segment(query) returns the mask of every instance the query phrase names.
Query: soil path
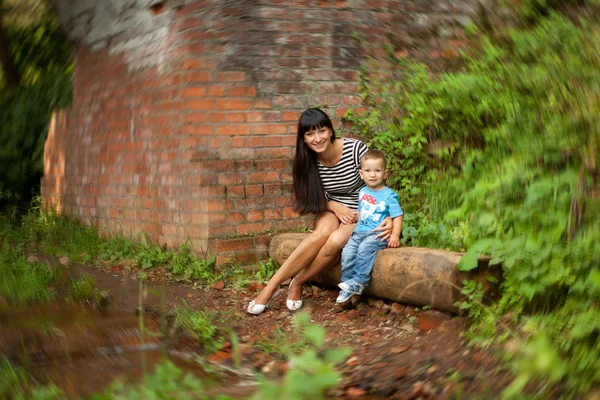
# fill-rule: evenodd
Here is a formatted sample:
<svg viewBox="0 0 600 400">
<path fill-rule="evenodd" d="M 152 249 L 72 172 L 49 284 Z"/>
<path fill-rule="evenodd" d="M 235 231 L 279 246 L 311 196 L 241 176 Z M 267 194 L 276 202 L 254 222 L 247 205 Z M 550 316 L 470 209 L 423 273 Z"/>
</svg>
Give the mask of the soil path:
<svg viewBox="0 0 600 400">
<path fill-rule="evenodd" d="M 337 369 L 344 375 L 341 383 L 330 394 L 332 398 L 397 399 L 496 399 L 509 380 L 509 373 L 500 369 L 500 364 L 492 352 L 475 349 L 467 345 L 461 335 L 467 326 L 467 320 L 460 318 L 453 318 L 431 331 L 419 330 L 418 315 L 414 308 L 388 304 L 382 300 L 362 298 L 351 309 L 343 310 L 335 306 L 336 288 L 305 287 L 303 311 L 310 314 L 311 321 L 326 328 L 326 348 L 349 346 L 353 349 L 351 356 Z M 215 381 L 209 392 L 216 394 L 226 394 L 236 398 L 244 398 L 253 392 L 254 374 L 261 373 L 273 379 L 281 378 L 288 368 L 285 358 L 275 350 L 293 335 L 293 314 L 285 306 L 286 289 L 273 302 L 270 309 L 259 316 L 247 315 L 245 308 L 258 292 L 260 285 L 251 284 L 248 289 L 239 290 L 219 283 L 208 288 L 167 281 L 159 270 L 150 274 L 143 298 L 143 307 L 150 326 L 160 324 L 161 317 L 186 304 L 192 309 L 208 312 L 220 326 L 235 331 L 239 339 L 242 356 L 241 367 L 234 368 L 230 346 L 226 346 L 219 351 L 206 357 L 209 363 L 221 367 L 221 379 Z M 69 265 L 70 276 L 92 275 L 99 289 L 110 293 L 108 307 L 102 314 L 131 320 L 123 325 L 131 325 L 137 320 L 140 285 L 135 272 L 126 272 L 129 268 L 111 267 L 99 269 L 78 265 Z M 105 374 L 107 370 L 119 370 L 113 365 L 104 365 L 96 362 L 96 372 L 106 377 L 100 381 L 82 385 L 77 376 L 68 377 L 69 373 L 79 370 L 77 365 L 68 372 L 60 369 L 49 375 L 72 397 L 81 396 L 100 390 L 114 374 Z M 177 354 L 203 353 L 199 345 L 176 335 L 171 335 L 169 346 Z M 135 379 L 140 376 L 138 357 L 133 360 L 120 361 L 124 366 L 138 371 L 129 375 L 127 379 Z M 49 265 L 58 265 L 58 260 L 48 259 Z M 150 353 L 150 360 L 159 357 Z M 188 366 L 187 370 L 201 374 Z"/>
</svg>

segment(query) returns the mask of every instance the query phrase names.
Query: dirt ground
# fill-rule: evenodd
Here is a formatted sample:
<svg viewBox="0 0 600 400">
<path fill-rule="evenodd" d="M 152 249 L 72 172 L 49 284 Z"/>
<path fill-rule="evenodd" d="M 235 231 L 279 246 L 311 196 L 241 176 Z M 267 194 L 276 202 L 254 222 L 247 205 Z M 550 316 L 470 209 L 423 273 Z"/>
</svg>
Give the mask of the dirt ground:
<svg viewBox="0 0 600 400">
<path fill-rule="evenodd" d="M 423 315 L 412 307 L 363 297 L 350 308 L 343 310 L 335 305 L 336 289 L 311 286 L 304 289 L 304 312 L 310 313 L 311 321 L 326 328 L 326 348 L 349 346 L 353 349 L 350 357 L 337 368 L 344 375 L 338 387 L 329 393 L 330 398 L 400 399 L 494 399 L 510 380 L 510 372 L 503 369 L 496 353 L 471 347 L 461 335 L 469 324 L 464 318 L 453 317 L 430 331 Z M 95 277 L 98 288 L 108 294 L 108 306 L 101 310 L 84 312 L 64 305 L 51 306 L 36 312 L 0 314 L 0 352 L 11 354 L 15 335 L 20 336 L 21 343 L 29 341 L 31 365 L 40 379 L 54 381 L 72 398 L 89 395 L 99 391 L 115 378 L 134 380 L 142 376 L 139 352 L 127 350 L 144 348 L 145 364 L 161 359 L 159 339 L 148 337 L 144 343 L 139 343 L 138 326 L 139 283 L 135 273 L 116 265 L 100 269 L 70 264 L 68 268 L 70 276 L 91 275 Z M 244 310 L 260 289 L 260 284 L 251 284 L 247 289 L 239 290 L 220 282 L 208 288 L 166 281 L 163 272 L 157 271 L 149 275 L 149 283 L 143 292 L 144 317 L 147 326 L 159 328 L 161 316 L 184 305 L 183 300 L 192 309 L 211 312 L 220 327 L 234 330 L 240 342 L 241 363 L 234 367 L 232 347 L 227 342 L 219 351 L 204 358 L 212 370 L 220 371 L 209 390 L 210 394 L 226 394 L 236 398 L 246 397 L 255 391 L 256 372 L 277 380 L 289 369 L 284 357 L 276 353 L 266 351 L 264 343 L 278 343 L 293 336 L 292 313 L 284 306 L 287 290 L 283 290 L 266 312 L 258 316 L 249 315 Z M 167 340 L 171 358 L 176 364 L 203 377 L 208 365 L 201 365 L 194 353 L 204 354 L 199 344 L 172 334 Z M 26 335 L 18 321 L 24 316 L 41 315 L 50 319 L 54 313 L 65 323 L 53 322 L 54 344 L 40 344 L 39 335 Z M 110 347 L 102 343 L 110 337 Z M 51 264 L 58 265 L 57 260 L 49 260 Z M 67 342 L 64 337 L 75 337 Z"/>
</svg>

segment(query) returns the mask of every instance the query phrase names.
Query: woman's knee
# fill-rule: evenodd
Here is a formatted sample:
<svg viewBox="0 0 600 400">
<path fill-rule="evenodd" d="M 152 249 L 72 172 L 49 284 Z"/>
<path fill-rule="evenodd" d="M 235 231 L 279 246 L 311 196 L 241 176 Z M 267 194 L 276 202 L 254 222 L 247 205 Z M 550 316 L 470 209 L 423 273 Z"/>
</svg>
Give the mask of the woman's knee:
<svg viewBox="0 0 600 400">
<path fill-rule="evenodd" d="M 309 237 L 311 237 L 314 241 L 321 242 L 321 244 L 325 244 L 329 239 L 332 234 L 339 228 L 339 223 L 337 219 L 330 221 L 322 221 L 316 226 L 314 230 Z"/>
<path fill-rule="evenodd" d="M 329 235 L 326 242 L 324 246 L 329 253 L 340 253 L 349 240 L 349 236 L 342 232 L 336 230 Z"/>
</svg>

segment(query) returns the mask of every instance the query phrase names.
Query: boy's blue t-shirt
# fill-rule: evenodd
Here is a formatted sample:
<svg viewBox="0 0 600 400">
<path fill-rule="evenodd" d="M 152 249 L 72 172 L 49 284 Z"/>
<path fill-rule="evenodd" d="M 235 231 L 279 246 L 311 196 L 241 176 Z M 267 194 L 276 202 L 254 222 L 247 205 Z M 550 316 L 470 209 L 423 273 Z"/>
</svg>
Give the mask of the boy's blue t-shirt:
<svg viewBox="0 0 600 400">
<path fill-rule="evenodd" d="M 359 202 L 358 209 L 360 216 L 355 230 L 359 231 L 372 231 L 388 216 L 395 218 L 404 214 L 399 203 L 399 199 L 396 193 L 391 189 L 387 187 L 377 191 L 372 190 L 367 187 L 363 187 L 359 193 Z"/>
</svg>

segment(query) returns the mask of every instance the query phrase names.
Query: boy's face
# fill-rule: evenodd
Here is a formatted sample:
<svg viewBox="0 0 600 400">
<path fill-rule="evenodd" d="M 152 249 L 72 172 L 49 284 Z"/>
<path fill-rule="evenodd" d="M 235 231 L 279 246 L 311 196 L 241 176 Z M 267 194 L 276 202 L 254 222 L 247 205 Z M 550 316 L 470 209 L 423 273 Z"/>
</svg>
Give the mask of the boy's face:
<svg viewBox="0 0 600 400">
<path fill-rule="evenodd" d="M 374 189 L 379 189 L 383 188 L 385 180 L 387 176 L 387 172 L 384 165 L 383 160 L 379 159 L 368 159 L 362 161 L 361 166 L 359 173 L 361 177 L 365 182 L 369 188 Z"/>
</svg>

